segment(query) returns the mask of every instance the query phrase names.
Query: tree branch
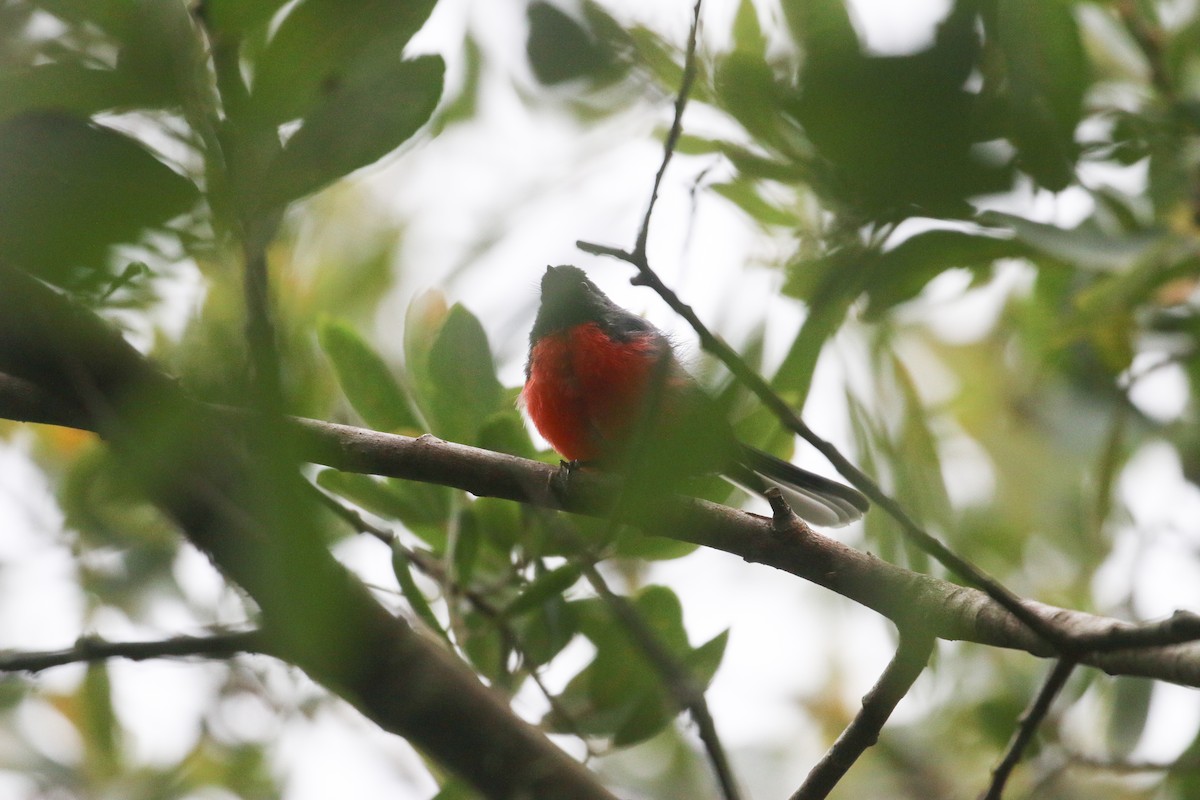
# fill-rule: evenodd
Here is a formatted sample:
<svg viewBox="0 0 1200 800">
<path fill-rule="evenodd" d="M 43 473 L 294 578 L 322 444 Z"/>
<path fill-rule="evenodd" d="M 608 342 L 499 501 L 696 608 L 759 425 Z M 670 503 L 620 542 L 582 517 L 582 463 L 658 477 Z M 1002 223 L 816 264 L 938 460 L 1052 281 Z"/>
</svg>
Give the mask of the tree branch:
<svg viewBox="0 0 1200 800">
<path fill-rule="evenodd" d="M 584 565 L 584 576 L 659 674 L 677 703 L 688 710 L 697 726 L 700 737 L 716 774 L 723 796 L 727 800 L 738 800 L 741 795 L 734 775 L 707 704 L 704 693 L 687 670 L 661 643 L 632 604 L 625 598 L 611 591 L 602 575 L 590 563 Z"/>
<path fill-rule="evenodd" d="M 225 632 L 204 636 L 180 636 L 155 641 L 137 642 L 110 642 L 92 637 L 81 637 L 73 647 L 52 651 L 30 652 L 0 652 L 0 672 L 38 672 L 55 667 L 73 663 L 90 662 L 121 658 L 137 661 L 161 658 L 177 658 L 195 656 L 210 658 L 225 658 L 242 653 L 266 653 L 263 638 L 259 630 Z"/>
<path fill-rule="evenodd" d="M 1005 755 L 993 771 L 992 779 L 988 788 L 981 796 L 981 800 L 1000 800 L 1005 786 L 1012 771 L 1020 760 L 1049 711 L 1052 704 L 1076 666 L 1076 662 L 1066 658 L 1058 660 L 1048 676 L 1043 686 L 1028 708 L 1023 713 L 1006 749 Z"/>
<path fill-rule="evenodd" d="M 194 403 L 103 321 L 21 272 L 0 264 L 0 370 L 26 382 L 5 382 L 0 388 L 33 384 L 107 439 L 123 473 L 177 521 L 182 531 L 231 579 L 243 587 L 261 609 L 261 629 L 271 650 L 359 708 L 385 730 L 398 733 L 488 797 L 552 800 L 563 797 L 613 800 L 592 774 L 517 715 L 460 660 L 389 613 L 329 552 L 315 523 L 316 507 L 299 474 L 277 471 L 279 459 L 257 460 L 245 446 L 245 428 L 229 416 Z M 31 410 L 27 391 L 21 415 L 28 419 Z M 264 482 L 259 472 L 273 472 Z"/>
<path fill-rule="evenodd" d="M 934 637 L 1022 650 L 1041 657 L 1054 657 L 1058 652 L 983 592 L 898 567 L 809 530 L 781 536 L 769 519 L 691 497 L 665 499 L 651 517 L 620 520 L 653 534 L 709 547 L 785 571 L 826 588 L 879 613 L 902 627 L 920 621 Z M 611 517 L 616 483 L 603 474 L 576 470 L 566 482 L 558 468 L 539 462 L 423 436 L 415 438 L 296 417 L 290 421 L 300 435 L 300 448 L 306 460 L 342 470 L 450 486 L 481 497 L 493 497 L 607 519 Z M 1088 646 L 1079 662 L 1115 675 L 1137 675 L 1200 688 L 1200 617 L 1183 611 L 1166 620 L 1139 624 L 1024 600 L 1026 606 Z M 50 409 L 31 409 L 25 383 L 0 377 L 0 417 L 59 424 L 64 421 Z M 229 415 L 229 425 L 252 424 L 253 415 L 238 411 Z"/>
<path fill-rule="evenodd" d="M 933 649 L 934 639 L 923 632 L 901 632 L 898 649 L 879 680 L 863 698 L 862 708 L 824 756 L 812 769 L 799 789 L 791 796 L 791 800 L 819 800 L 826 797 L 865 750 L 876 743 L 883 726 L 899 702 L 907 693 L 925 668 Z"/>
</svg>

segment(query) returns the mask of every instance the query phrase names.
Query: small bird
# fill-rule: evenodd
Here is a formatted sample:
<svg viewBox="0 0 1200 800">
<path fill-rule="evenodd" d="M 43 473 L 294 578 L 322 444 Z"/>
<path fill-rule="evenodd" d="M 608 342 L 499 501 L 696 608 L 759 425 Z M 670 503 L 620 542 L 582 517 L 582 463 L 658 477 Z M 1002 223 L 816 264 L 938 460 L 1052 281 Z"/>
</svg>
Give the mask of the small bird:
<svg viewBox="0 0 1200 800">
<path fill-rule="evenodd" d="M 780 488 L 798 515 L 817 526 L 842 526 L 860 517 L 870 507 L 867 498 L 853 488 L 810 472 L 738 441 L 725 415 L 681 365 L 668 338 L 652 324 L 614 304 L 577 266 L 550 266 L 541 280 L 541 300 L 531 333 L 522 400 L 536 428 L 566 461 L 619 470 L 644 478 L 719 473 L 737 485 L 760 494 L 775 485 Z"/>
</svg>

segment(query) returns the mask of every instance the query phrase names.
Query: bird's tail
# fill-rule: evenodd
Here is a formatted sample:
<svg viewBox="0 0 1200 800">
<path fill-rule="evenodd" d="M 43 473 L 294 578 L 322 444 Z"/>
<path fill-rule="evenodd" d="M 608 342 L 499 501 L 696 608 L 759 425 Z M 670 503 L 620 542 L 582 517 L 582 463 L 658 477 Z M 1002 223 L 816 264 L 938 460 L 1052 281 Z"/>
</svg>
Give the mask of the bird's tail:
<svg viewBox="0 0 1200 800">
<path fill-rule="evenodd" d="M 741 444 L 739 468 L 729 476 L 734 482 L 760 494 L 772 486 L 780 488 L 789 504 L 800 517 L 813 524 L 826 527 L 839 527 L 858 519 L 868 510 L 870 504 L 867 498 L 856 489 L 808 471 L 756 448 Z"/>
</svg>

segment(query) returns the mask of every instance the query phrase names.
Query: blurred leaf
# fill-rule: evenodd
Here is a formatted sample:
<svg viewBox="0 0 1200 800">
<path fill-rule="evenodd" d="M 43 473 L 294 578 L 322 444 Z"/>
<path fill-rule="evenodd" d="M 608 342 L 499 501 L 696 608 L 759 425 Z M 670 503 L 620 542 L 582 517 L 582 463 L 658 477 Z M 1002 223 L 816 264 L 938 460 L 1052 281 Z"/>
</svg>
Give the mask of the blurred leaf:
<svg viewBox="0 0 1200 800">
<path fill-rule="evenodd" d="M 1148 717 L 1155 682 L 1149 679 L 1126 676 L 1119 676 L 1114 679 L 1115 685 L 1110 710 L 1107 733 L 1109 751 L 1114 760 L 1119 762 L 1128 759 L 1142 738 Z"/>
<path fill-rule="evenodd" d="M 464 616 L 466 631 L 465 641 L 460 638 L 460 644 L 472 663 L 481 675 L 501 687 L 510 686 L 511 676 L 508 667 L 508 659 L 511 653 L 494 621 L 475 611 L 469 611 Z"/>
<path fill-rule="evenodd" d="M 523 507 L 519 504 L 511 501 L 494 498 L 481 497 L 472 502 L 471 507 L 479 523 L 481 533 L 490 540 L 494 547 L 505 552 L 511 551 L 524 538 L 530 533 L 529 526 L 523 522 Z"/>
<path fill-rule="evenodd" d="M 106 110 L 122 110 L 153 105 L 155 97 L 143 87 L 129 80 L 125 74 L 116 70 L 91 68 L 72 62 L 63 62 L 16 69 L 11 68 L 0 72 L 0 120 L 26 112 L 35 111 L 69 113 L 85 117 Z"/>
<path fill-rule="evenodd" d="M 405 481 L 381 479 L 329 469 L 317 473 L 317 485 L 378 516 L 391 520 L 399 520 L 413 533 L 418 536 L 438 553 L 443 553 L 447 542 L 445 528 L 449 515 L 451 489 L 444 487 Z"/>
<path fill-rule="evenodd" d="M 227 37 L 235 37 L 244 34 L 253 28 L 264 27 L 286 2 L 286 0 L 205 0 L 203 7 L 205 18 L 214 30 Z"/>
<path fill-rule="evenodd" d="M 415 394 L 424 404 L 434 394 L 430 374 L 430 352 L 449 314 L 445 296 L 438 290 L 429 290 L 415 296 L 407 308 L 405 317 L 404 340 L 405 365 Z"/>
<path fill-rule="evenodd" d="M 478 800 L 481 796 L 473 790 L 464 782 L 457 779 L 448 779 L 441 784 L 440 791 L 430 800 Z"/>
<path fill-rule="evenodd" d="M 113 244 L 135 241 L 143 230 L 157 227 L 192 208 L 198 196 L 192 182 L 172 171 L 134 140 L 111 130 L 65 114 L 40 113 L 15 117 L 0 123 L 0 256 L 30 270 L 49 282 L 71 286 L 73 273 L 82 267 L 84 280 L 97 280 L 97 273 L 105 268 L 108 249 Z"/>
<path fill-rule="evenodd" d="M 755 3 L 750 0 L 740 0 L 733 25 L 734 49 L 760 58 L 765 58 L 767 45 Z"/>
<path fill-rule="evenodd" d="M 474 444 L 486 421 L 502 407 L 503 390 L 495 374 L 495 368 L 486 335 L 480 323 L 465 307 L 456 304 L 450 310 L 429 351 L 427 368 L 431 392 L 426 408 L 436 423 L 435 434 L 456 442 Z"/>
<path fill-rule="evenodd" d="M 863 52 L 841 0 L 792 0 L 783 6 L 805 56 L 799 94 L 786 99 L 779 109 L 798 121 L 825 164 L 813 187 L 825 198 L 844 207 L 854 216 L 890 220 L 921 213 L 958 218 L 970 214 L 969 197 L 1009 187 L 1009 170 L 1006 164 L 987 159 L 974 145 L 994 137 L 979 128 L 978 96 L 964 88 L 978 57 L 979 45 L 974 1 L 958 0 L 938 28 L 932 47 L 902 56 L 879 56 Z"/>
<path fill-rule="evenodd" d="M 795 226 L 795 217 L 791 213 L 774 205 L 762 196 L 754 182 L 742 180 L 737 180 L 726 183 L 713 184 L 709 188 L 732 202 L 759 225 Z"/>
<path fill-rule="evenodd" d="M 1038 252 L 1086 271 L 1125 271 L 1174 244 L 1173 238 L 1164 231 L 1148 230 L 1121 236 L 1110 235 L 1085 222 L 1073 229 L 1066 229 L 1001 212 L 989 211 L 978 216 L 979 223 L 1013 231 L 1017 239 Z"/>
<path fill-rule="evenodd" d="M 459 515 L 457 528 L 454 532 L 452 557 L 454 565 L 454 574 L 461 583 L 469 585 L 475 580 L 477 567 L 479 566 L 481 549 L 481 537 L 476 518 L 471 509 L 466 507 Z M 507 573 L 508 563 L 507 558 L 503 565 Z"/>
<path fill-rule="evenodd" d="M 169 107 L 180 107 L 197 99 L 192 89 L 200 84 L 205 56 L 200 49 L 200 36 L 194 25 L 187 3 L 176 0 L 129 0 L 130 8 L 126 9 L 117 64 L 118 70 L 150 96 L 154 104 Z"/>
<path fill-rule="evenodd" d="M 1005 61 L 1012 140 L 1018 149 L 1022 168 L 1041 185 L 1053 191 L 1059 191 L 1073 182 L 1078 148 L 1075 142 L 1075 129 L 1080 120 L 1083 98 L 1089 82 L 1087 59 L 1073 13 L 1073 5 L 1062 0 L 997 0 L 994 33 Z"/>
<path fill-rule="evenodd" d="M 343 391 L 350 403 L 369 427 L 384 431 L 416 432 L 423 429 L 412 410 L 410 399 L 395 379 L 383 360 L 355 330 L 347 324 L 336 320 L 325 319 L 318 324 L 318 335 L 321 346 L 332 363 Z"/>
<path fill-rule="evenodd" d="M 596 598 L 570 603 L 576 614 L 579 631 L 592 641 L 597 651 L 594 660 L 570 682 L 560 697 L 561 703 L 584 731 L 598 735 L 611 736 L 614 746 L 626 746 L 649 738 L 669 724 L 679 709 L 658 673 L 631 639 L 624 625 L 615 619 L 606 603 Z M 726 635 L 721 634 L 695 650 L 688 644 L 678 597 L 667 587 L 649 585 L 630 601 L 661 646 L 692 671 L 692 679 L 703 688 L 714 674 L 725 647 Z M 551 713 L 544 722 L 556 730 L 571 730 L 563 721 Z"/>
<path fill-rule="evenodd" d="M 945 486 L 945 480 L 936 437 L 931 429 L 927 414 L 913 378 L 904 362 L 893 353 L 889 359 L 891 369 L 901 393 L 903 417 L 896 444 L 894 467 L 897 477 L 899 494 L 910 504 L 917 519 L 938 523 L 945 530 L 951 529 L 950 501 Z"/>
<path fill-rule="evenodd" d="M 254 107 L 270 123 L 280 123 L 306 116 L 324 93 L 337 90 L 344 81 L 361 88 L 375 70 L 368 69 L 351 80 L 349 76 L 389 55 L 398 59 L 405 45 L 424 23 L 435 4 L 435 0 L 351 0 L 300 0 L 283 19 L 256 66 L 253 89 Z M 350 117 L 356 125 L 369 121 L 360 116 Z M 388 108 L 385 117 L 398 112 Z M 335 122 L 330 119 L 322 123 L 322 127 Z M 441 59 L 420 59 L 430 63 Z"/>
<path fill-rule="evenodd" d="M 533 581 L 511 602 L 505 607 L 504 612 L 507 616 L 517 616 L 539 608 L 551 599 L 562 595 L 578 581 L 582 573 L 581 567 L 573 563 L 568 563 L 540 575 Z"/>
<path fill-rule="evenodd" d="M 515 398 L 512 407 L 495 413 L 485 420 L 480 430 L 477 445 L 482 448 L 530 459 L 536 459 L 538 454 L 533 444 L 528 431 L 520 414 L 515 408 Z"/>
<path fill-rule="evenodd" d="M 510 621 L 520 641 L 522 651 L 526 659 L 526 667 L 531 669 L 548 663 L 562 651 L 572 640 L 577 632 L 576 618 L 573 607 L 562 595 L 550 597 L 537 608 Z"/>
<path fill-rule="evenodd" d="M 112 691 L 107 665 L 101 661 L 88 664 L 80 690 L 81 712 L 79 721 L 80 733 L 85 745 L 88 770 L 100 780 L 110 779 L 120 772 L 122 765 L 121 728 L 113 707 Z"/>
<path fill-rule="evenodd" d="M 772 386 L 795 408 L 803 408 L 817 360 L 825 344 L 841 325 L 851 305 L 863 290 L 864 282 L 871 268 L 863 263 L 878 257 L 859 248 L 843 248 L 820 258 L 801 261 L 788 265 L 788 277 L 783 289 L 785 294 L 802 299 L 806 302 L 808 313 L 801 329 L 772 380 Z"/>
<path fill-rule="evenodd" d="M 430 630 L 434 631 L 449 641 L 448 635 L 437 618 L 424 594 L 417 584 L 412 573 L 410 560 L 404 549 L 396 544 L 392 545 L 392 567 L 402 593 L 415 613 L 426 625 Z"/>
<path fill-rule="evenodd" d="M 307 195 L 356 170 L 374 163 L 406 141 L 429 119 L 441 96 L 444 64 L 439 56 L 425 56 L 403 62 L 393 53 L 364 55 L 354 60 L 339 77 L 324 90 L 320 99 L 267 170 L 264 206 L 270 207 Z"/>
<path fill-rule="evenodd" d="M 868 297 L 867 318 L 876 320 L 896 305 L 911 299 L 931 280 L 948 269 L 959 268 L 978 270 L 989 266 L 998 259 L 1025 256 L 1030 249 L 1017 238 L 1002 238 L 954 230 L 932 230 L 915 234 L 889 250 L 871 259 L 871 273 L 865 288 Z"/>
<path fill-rule="evenodd" d="M 658 536 L 649 535 L 642 531 L 627 530 L 618 537 L 614 545 L 614 554 L 627 558 L 637 559 L 645 561 L 661 561 L 681 558 L 695 552 L 700 546 L 674 539 Z"/>
<path fill-rule="evenodd" d="M 606 47 L 604 42 L 596 39 L 582 23 L 553 4 L 544 0 L 535 0 L 527 9 L 529 31 L 526 48 L 531 68 L 539 81 L 546 85 L 554 85 L 579 78 L 595 76 L 613 64 L 613 55 Z"/>
</svg>

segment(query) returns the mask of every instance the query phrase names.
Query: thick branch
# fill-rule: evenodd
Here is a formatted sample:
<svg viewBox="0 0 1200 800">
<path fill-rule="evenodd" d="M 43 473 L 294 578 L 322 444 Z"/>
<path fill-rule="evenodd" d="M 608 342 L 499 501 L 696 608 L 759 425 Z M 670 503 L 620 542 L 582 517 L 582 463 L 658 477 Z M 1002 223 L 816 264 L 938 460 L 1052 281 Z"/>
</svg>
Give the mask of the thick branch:
<svg viewBox="0 0 1200 800">
<path fill-rule="evenodd" d="M 766 564 L 830 589 L 885 616 L 902 627 L 918 619 L 934 637 L 1023 650 L 1042 657 L 1055 657 L 1056 651 L 984 593 L 898 567 L 813 532 L 780 536 L 768 519 L 721 505 L 680 497 L 663 503 L 653 519 L 625 520 L 653 534 L 722 550 L 753 562 Z M 564 472 L 547 464 L 440 440 L 430 436 L 414 438 L 314 420 L 295 419 L 305 459 L 346 471 L 445 485 L 472 493 L 605 518 L 609 518 L 615 486 L 601 474 L 576 470 L 564 481 Z M 1200 644 L 1194 643 L 1200 626 L 1195 615 L 1181 611 L 1166 621 L 1138 624 L 1023 600 L 1030 609 L 1087 645 L 1088 653 L 1079 661 L 1112 674 L 1138 675 L 1200 688 Z M 0 417 L 61 424 L 64 420 L 47 407 L 44 414 L 32 413 L 21 382 L 0 378 Z"/>
<path fill-rule="evenodd" d="M 467 665 L 390 614 L 329 553 L 314 522 L 317 507 L 300 476 L 277 469 L 284 459 L 258 459 L 244 447 L 244 430 L 229 417 L 190 401 L 109 326 L 23 273 L 0 264 L 0 370 L 24 382 L 5 382 L 0 389 L 33 385 L 58 401 L 46 415 L 71 416 L 107 438 L 122 470 L 175 519 L 188 538 L 252 596 L 261 610 L 263 636 L 274 654 L 294 664 L 356 706 L 385 729 L 402 735 L 489 797 L 553 800 L 564 796 L 610 800 L 612 796 L 585 769 L 510 710 L 505 699 L 483 685 Z M 29 391 L 25 391 L 19 415 L 30 419 Z"/>
</svg>

